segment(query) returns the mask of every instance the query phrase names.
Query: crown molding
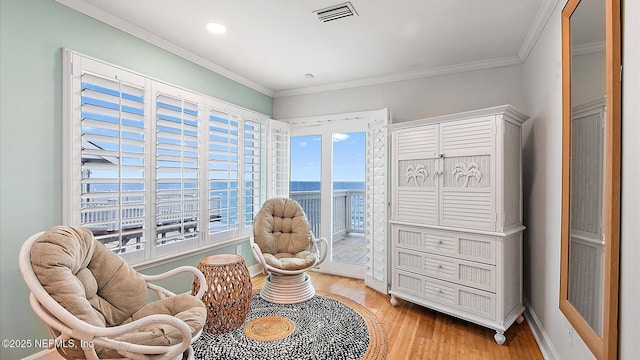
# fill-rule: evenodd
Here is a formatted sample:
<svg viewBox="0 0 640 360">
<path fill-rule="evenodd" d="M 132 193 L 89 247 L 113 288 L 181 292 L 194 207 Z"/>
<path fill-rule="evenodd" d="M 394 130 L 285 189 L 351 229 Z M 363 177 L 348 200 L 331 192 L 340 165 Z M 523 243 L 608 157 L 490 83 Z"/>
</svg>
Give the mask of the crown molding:
<svg viewBox="0 0 640 360">
<path fill-rule="evenodd" d="M 165 39 L 151 33 L 127 21 L 85 1 L 79 0 L 54 0 L 61 4 L 113 27 L 130 34 L 174 54 L 234 81 L 273 98 L 274 91 L 264 86 L 235 73 L 196 54 Z"/>
<path fill-rule="evenodd" d="M 518 54 L 523 64 L 526 61 L 535 44 L 541 35 L 559 1 L 560 0 L 544 0 L 540 7 L 528 32 Z"/>
<path fill-rule="evenodd" d="M 457 73 L 478 70 L 523 64 L 518 56 L 503 57 L 466 63 L 436 67 L 428 69 L 406 73 L 341 82 L 309 87 L 275 91 L 274 98 L 331 91 L 359 87 L 376 85 L 400 81 L 412 80 L 416 79 Z"/>
<path fill-rule="evenodd" d="M 521 64 L 525 62 L 560 0 L 544 0 L 537 13 L 517 56 L 510 56 L 473 62 L 441 66 L 412 72 L 354 80 L 310 87 L 299 88 L 275 91 L 240 75 L 167 40 L 139 27 L 92 4 L 82 0 L 55 0 L 56 2 L 141 39 L 236 82 L 273 98 L 308 94 L 389 83 L 477 70 L 481 70 Z"/>
</svg>

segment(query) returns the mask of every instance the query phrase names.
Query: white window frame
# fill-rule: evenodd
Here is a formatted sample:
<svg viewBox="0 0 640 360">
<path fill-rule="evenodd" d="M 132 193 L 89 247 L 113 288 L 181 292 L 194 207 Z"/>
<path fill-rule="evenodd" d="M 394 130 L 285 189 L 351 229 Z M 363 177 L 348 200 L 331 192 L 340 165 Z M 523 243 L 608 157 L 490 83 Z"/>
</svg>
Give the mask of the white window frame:
<svg viewBox="0 0 640 360">
<path fill-rule="evenodd" d="M 245 180 L 244 170 L 245 150 L 244 136 L 245 120 L 261 126 L 260 152 L 258 164 L 261 173 L 255 185 L 258 190 L 253 199 L 261 203 L 252 206 L 254 212 L 258 210 L 267 197 L 267 171 L 269 148 L 267 135 L 270 123 L 269 116 L 234 105 L 215 98 L 182 88 L 64 48 L 63 55 L 63 141 L 62 198 L 63 206 L 62 221 L 63 225 L 81 226 L 80 208 L 81 184 L 81 150 L 82 146 L 81 131 L 80 85 L 82 73 L 86 67 L 105 77 L 123 80 L 131 78 L 138 82 L 142 81 L 145 87 L 144 104 L 145 129 L 144 135 L 145 163 L 144 172 L 145 176 L 144 235 L 144 250 L 119 253 L 122 257 L 132 265 L 146 265 L 217 248 L 246 240 L 251 232 L 251 225 L 245 226 Z M 199 154 L 198 161 L 199 206 L 198 217 L 199 235 L 193 239 L 157 246 L 156 223 L 156 98 L 158 93 L 179 97 L 198 103 Z M 211 109 L 223 110 L 238 117 L 238 173 L 237 228 L 221 233 L 209 233 L 209 153 L 208 149 L 209 129 L 209 113 Z"/>
</svg>

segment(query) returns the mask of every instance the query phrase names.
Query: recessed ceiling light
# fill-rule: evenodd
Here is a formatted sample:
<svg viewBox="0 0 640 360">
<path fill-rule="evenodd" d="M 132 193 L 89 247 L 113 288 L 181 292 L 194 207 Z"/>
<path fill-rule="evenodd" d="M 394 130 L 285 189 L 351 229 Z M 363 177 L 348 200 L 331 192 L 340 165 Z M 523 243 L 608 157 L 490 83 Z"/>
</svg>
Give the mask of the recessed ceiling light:
<svg viewBox="0 0 640 360">
<path fill-rule="evenodd" d="M 307 73 L 306 75 L 305 73 L 305 77 L 310 78 L 308 79 L 313 79 L 314 77 L 315 76 L 311 73 Z"/>
<path fill-rule="evenodd" d="M 219 23 L 212 22 L 207 24 L 206 27 L 209 32 L 216 34 L 222 34 L 226 32 L 226 27 L 223 25 Z"/>
</svg>

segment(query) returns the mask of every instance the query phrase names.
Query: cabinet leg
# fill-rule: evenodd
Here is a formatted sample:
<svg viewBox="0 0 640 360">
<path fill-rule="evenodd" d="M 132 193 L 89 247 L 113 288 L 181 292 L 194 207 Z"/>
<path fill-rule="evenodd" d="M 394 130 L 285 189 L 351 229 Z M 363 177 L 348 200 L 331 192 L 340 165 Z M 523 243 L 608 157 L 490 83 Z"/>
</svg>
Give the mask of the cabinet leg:
<svg viewBox="0 0 640 360">
<path fill-rule="evenodd" d="M 391 296 L 390 301 L 391 305 L 395 307 L 398 305 L 398 300 L 395 296 Z"/>
<path fill-rule="evenodd" d="M 505 343 L 506 339 L 506 338 L 503 331 L 496 331 L 496 333 L 494 336 L 494 338 L 496 342 L 498 345 L 502 345 Z"/>
<path fill-rule="evenodd" d="M 524 322 L 524 318 L 521 314 L 516 320 L 516 323 L 519 324 L 523 323 Z"/>
</svg>

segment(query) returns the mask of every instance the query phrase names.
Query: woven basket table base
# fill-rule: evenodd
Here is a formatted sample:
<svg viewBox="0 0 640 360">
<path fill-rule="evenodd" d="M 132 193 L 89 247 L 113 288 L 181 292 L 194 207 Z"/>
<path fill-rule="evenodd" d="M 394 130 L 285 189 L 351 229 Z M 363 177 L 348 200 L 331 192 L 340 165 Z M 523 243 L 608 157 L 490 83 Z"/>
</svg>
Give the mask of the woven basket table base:
<svg viewBox="0 0 640 360">
<path fill-rule="evenodd" d="M 244 322 L 249 311 L 252 294 L 252 286 L 249 271 L 243 258 L 238 255 L 225 254 L 209 256 L 200 260 L 197 267 L 204 274 L 207 281 L 208 289 L 201 298 L 207 309 L 207 318 L 204 328 L 205 332 L 216 334 L 225 333 L 238 329 Z M 195 280 L 191 292 L 196 294 L 200 287 Z"/>
</svg>

